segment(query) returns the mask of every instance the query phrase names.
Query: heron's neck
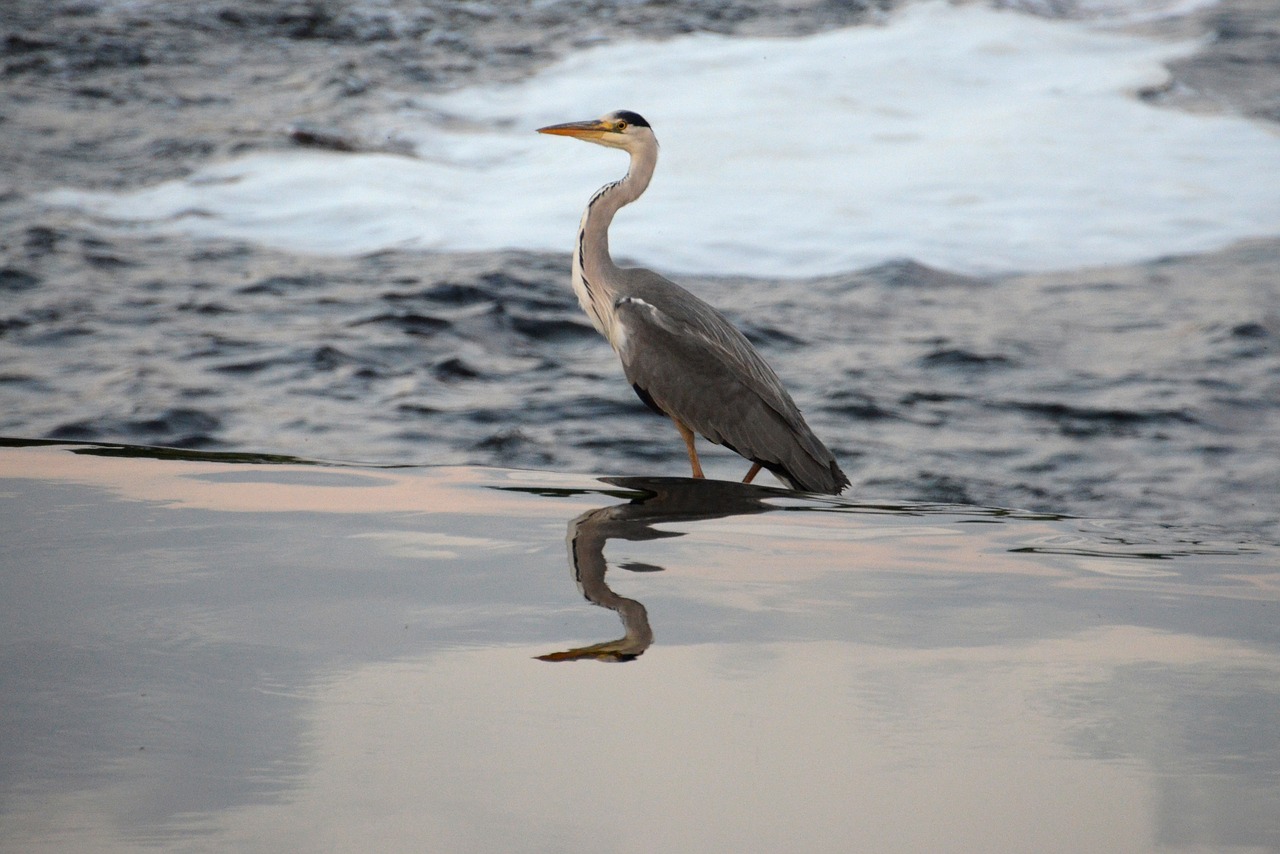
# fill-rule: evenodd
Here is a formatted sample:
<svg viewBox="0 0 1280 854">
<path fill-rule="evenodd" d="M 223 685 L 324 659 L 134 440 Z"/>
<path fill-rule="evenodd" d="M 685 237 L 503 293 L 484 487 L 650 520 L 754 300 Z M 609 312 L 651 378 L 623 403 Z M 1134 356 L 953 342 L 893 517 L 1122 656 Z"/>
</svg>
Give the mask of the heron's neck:
<svg viewBox="0 0 1280 854">
<path fill-rule="evenodd" d="M 629 170 L 623 178 L 600 188 L 589 202 L 583 214 L 573 258 L 573 286 L 582 307 L 598 331 L 615 345 L 614 302 L 618 295 L 610 283 L 617 281 L 617 268 L 609 253 L 608 229 L 617 211 L 638 198 L 647 188 L 656 165 L 657 152 L 656 148 L 632 152 Z"/>
</svg>

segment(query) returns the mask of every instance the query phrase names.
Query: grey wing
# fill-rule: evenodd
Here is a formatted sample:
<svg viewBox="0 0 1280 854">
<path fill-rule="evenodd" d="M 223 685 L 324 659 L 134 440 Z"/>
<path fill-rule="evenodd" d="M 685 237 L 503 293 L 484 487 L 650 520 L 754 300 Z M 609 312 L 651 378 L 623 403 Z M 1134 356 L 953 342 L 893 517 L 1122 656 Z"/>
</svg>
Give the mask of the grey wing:
<svg viewBox="0 0 1280 854">
<path fill-rule="evenodd" d="M 618 350 L 625 374 L 639 395 L 655 408 L 675 418 L 714 443 L 721 444 L 769 469 L 795 489 L 835 494 L 849 484 L 830 451 L 814 435 L 770 368 L 744 338 L 739 347 L 727 348 L 720 338 L 731 335 L 717 327 L 720 323 L 740 339 L 740 333 L 718 315 L 710 321 L 722 335 L 708 335 L 700 323 L 690 323 L 638 297 L 622 297 L 614 306 L 621 333 Z"/>
<path fill-rule="evenodd" d="M 720 354 L 723 360 L 753 389 L 790 424 L 798 429 L 808 429 L 799 410 L 776 374 L 739 330 L 715 308 L 680 286 L 652 271 L 641 268 L 621 270 L 625 281 L 625 295 L 639 298 L 659 310 L 669 325 L 701 339 Z"/>
</svg>

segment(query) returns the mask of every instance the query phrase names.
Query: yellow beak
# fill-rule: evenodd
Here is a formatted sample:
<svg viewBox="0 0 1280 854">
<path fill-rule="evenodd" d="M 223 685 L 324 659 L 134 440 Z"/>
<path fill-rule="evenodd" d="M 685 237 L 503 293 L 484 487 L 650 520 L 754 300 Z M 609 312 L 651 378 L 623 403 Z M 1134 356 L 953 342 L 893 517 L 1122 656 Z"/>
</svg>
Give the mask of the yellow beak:
<svg viewBox="0 0 1280 854">
<path fill-rule="evenodd" d="M 537 132 L 547 134 L 568 136 L 583 139 L 599 139 L 611 127 L 598 120 L 585 121 L 565 123 L 539 128 Z"/>
</svg>

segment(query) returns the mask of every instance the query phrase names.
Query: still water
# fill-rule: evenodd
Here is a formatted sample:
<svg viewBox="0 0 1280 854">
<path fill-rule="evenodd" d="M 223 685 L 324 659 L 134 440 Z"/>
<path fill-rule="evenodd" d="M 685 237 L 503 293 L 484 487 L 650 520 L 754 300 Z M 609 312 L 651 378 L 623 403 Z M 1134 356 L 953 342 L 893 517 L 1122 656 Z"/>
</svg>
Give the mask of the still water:
<svg viewBox="0 0 1280 854">
<path fill-rule="evenodd" d="M 602 478 L 461 467 L 387 469 L 113 446 L 46 446 L 10 441 L 0 452 L 0 646 L 5 680 L 0 782 L 3 851 L 245 850 L 637 851 L 1260 851 L 1280 849 L 1280 623 L 1276 548 L 1215 540 L 1199 530 L 960 506 L 820 500 L 765 488 L 661 478 Z"/>
</svg>

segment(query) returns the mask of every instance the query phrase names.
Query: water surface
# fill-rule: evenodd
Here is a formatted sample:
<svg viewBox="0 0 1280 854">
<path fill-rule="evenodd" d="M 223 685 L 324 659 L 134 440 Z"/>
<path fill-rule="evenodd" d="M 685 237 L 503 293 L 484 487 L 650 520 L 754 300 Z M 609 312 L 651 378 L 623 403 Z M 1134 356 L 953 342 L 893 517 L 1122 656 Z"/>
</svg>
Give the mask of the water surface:
<svg viewBox="0 0 1280 854">
<path fill-rule="evenodd" d="M 5 685 L 0 810 L 6 851 L 100 851 L 300 848 L 609 851 L 867 850 L 1040 851 L 1274 850 L 1280 842 L 1273 806 L 1280 793 L 1278 558 L 1276 548 L 1218 539 L 1196 529 L 1030 514 L 983 507 L 818 500 L 770 489 L 665 478 L 593 478 L 462 467 L 385 469 L 103 446 L 40 447 L 0 448 L 0 635 Z"/>
<path fill-rule="evenodd" d="M 376 3 L 270 8 L 95 0 L 11 7 L 2 46 L 0 221 L 0 435 L 153 445 L 391 464 L 468 465 L 663 477 L 688 473 L 682 442 L 631 395 L 611 352 L 585 321 L 567 284 L 573 225 L 590 192 L 624 168 L 617 154 L 534 134 L 533 127 L 628 105 L 651 118 L 665 146 L 652 191 L 619 218 L 614 251 L 665 270 L 726 313 L 758 345 L 851 478 L 858 500 L 954 502 L 1218 528 L 1230 537 L 1280 543 L 1280 243 L 1276 233 L 1276 5 L 1258 0 L 1105 0 L 966 4 L 622 3 L 585 17 L 575 3 Z M 744 466 L 729 452 L 705 449 L 711 473 L 740 479 Z"/>
<path fill-rule="evenodd" d="M 669 40 L 633 40 L 585 48 L 517 83 L 480 84 L 437 96 L 412 88 L 391 93 L 351 131 L 350 151 L 263 151 L 211 165 L 188 177 L 118 194 L 63 187 L 43 198 L 127 229 L 243 241 L 306 254 L 357 255 L 380 251 L 567 250 L 582 208 L 593 189 L 625 172 L 625 156 L 533 135 L 536 127 L 628 107 L 646 115 L 662 144 L 662 161 L 644 201 L 620 215 L 612 231 L 613 251 L 666 273 L 775 277 L 829 276 L 905 258 L 961 274 L 1066 270 L 1220 249 L 1240 239 L 1280 234 L 1280 136 L 1270 124 L 1231 113 L 1171 110 L 1136 95 L 1171 87 L 1167 63 L 1196 53 L 1198 41 L 1127 30 L 1114 20 L 1070 20 L 975 4 L 917 1 L 871 24 L 789 39 L 727 37 L 702 33 Z"/>
</svg>

